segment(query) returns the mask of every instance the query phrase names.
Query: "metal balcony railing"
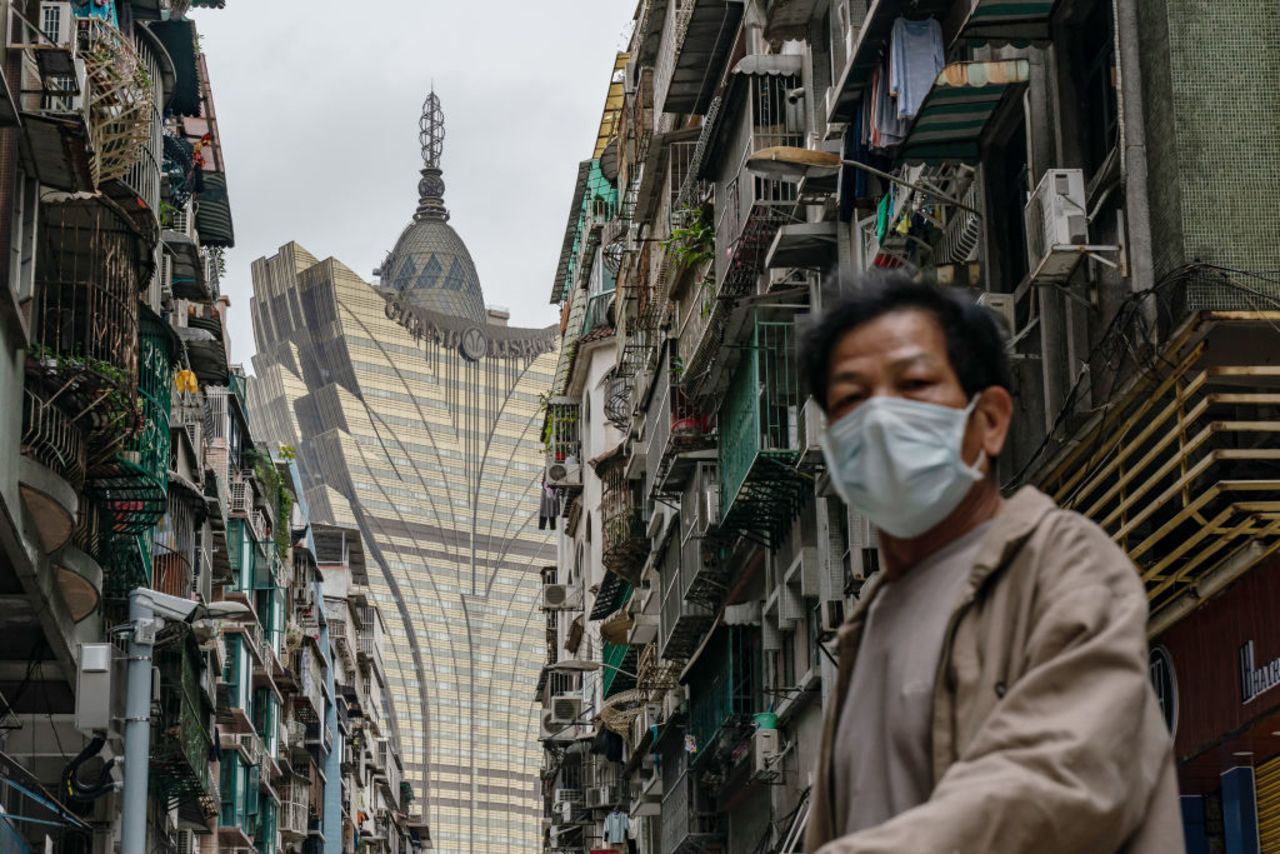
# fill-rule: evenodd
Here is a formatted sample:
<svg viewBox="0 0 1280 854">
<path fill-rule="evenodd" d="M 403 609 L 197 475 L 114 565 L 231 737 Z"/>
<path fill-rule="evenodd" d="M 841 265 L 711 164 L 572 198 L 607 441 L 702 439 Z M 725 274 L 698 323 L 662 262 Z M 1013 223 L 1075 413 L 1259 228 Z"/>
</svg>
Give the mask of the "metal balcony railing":
<svg viewBox="0 0 1280 854">
<path fill-rule="evenodd" d="M 50 402 L 48 393 L 28 385 L 24 390 L 23 435 L 20 451 L 60 476 L 75 490 L 79 491 L 84 484 L 87 453 L 82 430 L 61 408 Z"/>
<path fill-rule="evenodd" d="M 113 204 L 96 199 L 42 204 L 41 234 L 31 341 L 27 360 L 28 382 L 39 389 L 42 401 L 59 407 L 73 425 L 83 431 L 91 475 L 130 443 L 141 427 L 138 387 L 139 366 L 137 297 L 142 259 L 131 225 Z"/>
<path fill-rule="evenodd" d="M 105 461 L 95 468 L 90 485 L 92 492 L 101 497 L 104 509 L 110 514 L 113 530 L 118 534 L 144 534 L 158 522 L 168 509 L 168 473 L 171 460 L 170 406 L 173 383 L 172 356 L 169 331 L 161 320 L 153 315 L 149 315 L 140 322 L 137 350 L 139 367 L 137 392 L 141 403 L 141 428 L 110 461 Z"/>
<path fill-rule="evenodd" d="M 667 788 L 662 801 L 661 821 L 662 851 L 666 854 L 685 854 L 689 852 L 706 850 L 707 846 L 717 842 L 724 837 L 724 827 L 721 817 L 687 774 L 682 773 L 674 785 Z"/>
<path fill-rule="evenodd" d="M 547 403 L 543 429 L 543 443 L 545 448 L 547 465 L 560 464 L 581 464 L 580 402 L 572 398 L 554 398 Z"/>
<path fill-rule="evenodd" d="M 685 659 L 692 653 L 711 624 L 715 612 L 705 602 L 687 599 L 685 593 L 691 586 L 689 576 L 695 568 L 686 566 L 678 532 L 674 532 L 668 538 L 657 562 L 661 584 L 661 600 L 659 628 L 658 655 L 665 660 Z"/>
<path fill-rule="evenodd" d="M 161 650 L 157 657 L 161 672 L 160 707 L 151 759 L 152 777 L 159 796 L 179 800 L 205 820 L 217 810 L 208 757 L 212 746 L 211 725 L 212 710 L 201 684 L 197 654 L 193 645 L 181 644 L 177 647 Z"/>
<path fill-rule="evenodd" d="M 690 680 L 690 718 L 688 731 L 699 747 L 694 762 L 713 753 L 723 738 L 731 738 L 736 731 L 749 723 L 760 702 L 759 658 L 754 643 L 754 636 L 741 626 L 724 627 L 696 664 Z"/>
<path fill-rule="evenodd" d="M 678 358 L 669 347 L 659 367 L 646 421 L 649 440 L 646 469 L 649 473 L 653 495 L 670 496 L 678 492 L 690 470 L 694 454 L 716 448 L 715 420 L 702 409 L 685 389 Z"/>
<path fill-rule="evenodd" d="M 772 544 L 779 540 L 794 517 L 803 491 L 803 482 L 793 469 L 800 452 L 799 417 L 805 399 L 797 363 L 794 315 L 772 314 L 760 308 L 753 317 L 750 342 L 722 403 L 718 419 L 725 427 L 719 446 L 721 529 L 740 532 Z"/>
<path fill-rule="evenodd" d="M 625 580 L 636 584 L 650 545 L 645 528 L 646 523 L 641 481 L 627 479 L 625 468 L 626 459 L 619 454 L 599 465 L 596 471 L 602 482 L 601 512 L 603 531 L 603 546 L 602 561 L 607 568 Z"/>
</svg>

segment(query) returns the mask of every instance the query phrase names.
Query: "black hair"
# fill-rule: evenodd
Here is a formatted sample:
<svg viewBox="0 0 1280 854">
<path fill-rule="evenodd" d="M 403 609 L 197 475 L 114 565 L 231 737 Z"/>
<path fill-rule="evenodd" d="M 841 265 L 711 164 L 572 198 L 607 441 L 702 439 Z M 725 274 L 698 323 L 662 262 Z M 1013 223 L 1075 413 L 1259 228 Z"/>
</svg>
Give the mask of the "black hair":
<svg viewBox="0 0 1280 854">
<path fill-rule="evenodd" d="M 886 314 L 906 310 L 922 311 L 932 316 L 942 329 L 945 338 L 948 359 L 966 395 L 971 397 L 992 386 L 1012 390 L 1011 371 L 1004 335 L 993 311 L 977 303 L 963 290 L 919 283 L 902 274 L 879 274 L 859 277 L 851 282 L 841 282 L 834 298 L 814 320 L 801 341 L 800 361 L 811 395 L 826 410 L 832 352 L 845 334 Z"/>
</svg>

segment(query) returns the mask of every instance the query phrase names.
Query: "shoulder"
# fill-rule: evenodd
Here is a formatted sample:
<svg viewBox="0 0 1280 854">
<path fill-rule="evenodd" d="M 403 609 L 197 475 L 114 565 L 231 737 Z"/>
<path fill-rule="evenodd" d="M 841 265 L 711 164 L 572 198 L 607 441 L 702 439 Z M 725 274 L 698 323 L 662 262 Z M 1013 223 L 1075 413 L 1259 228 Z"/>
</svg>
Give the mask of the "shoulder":
<svg viewBox="0 0 1280 854">
<path fill-rule="evenodd" d="M 1126 553 L 1097 523 L 1074 511 L 1055 507 L 1042 516 L 1024 551 L 1034 567 L 1038 587 L 1045 591 L 1064 591 L 1082 588 L 1103 588 L 1117 599 L 1139 598 L 1145 600 L 1145 591 L 1138 569 Z"/>
</svg>

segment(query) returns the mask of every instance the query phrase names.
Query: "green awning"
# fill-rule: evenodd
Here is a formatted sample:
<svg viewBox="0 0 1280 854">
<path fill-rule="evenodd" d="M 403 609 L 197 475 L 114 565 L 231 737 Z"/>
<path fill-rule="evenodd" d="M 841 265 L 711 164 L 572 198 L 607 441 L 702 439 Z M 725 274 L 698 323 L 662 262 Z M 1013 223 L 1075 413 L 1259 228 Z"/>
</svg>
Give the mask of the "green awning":
<svg viewBox="0 0 1280 854">
<path fill-rule="evenodd" d="M 995 112 L 1012 91 L 1020 90 L 1029 79 L 1030 65 L 1026 59 L 989 62 L 953 63 L 943 69 L 918 112 L 909 134 L 899 150 L 898 160 L 908 162 L 973 162 L 979 158 L 983 134 Z"/>
<path fill-rule="evenodd" d="M 196 225 L 202 244 L 206 246 L 234 247 L 234 232 L 227 188 L 226 173 L 206 171 L 204 175 L 204 190 L 197 196 L 196 213 Z"/>
<path fill-rule="evenodd" d="M 200 84 L 197 68 L 196 35 L 194 22 L 188 20 L 169 20 L 152 23 L 149 29 L 161 42 L 172 61 L 176 79 L 172 98 L 168 109 L 175 115 L 197 117 L 201 111 Z"/>
<path fill-rule="evenodd" d="M 960 38 L 975 41 L 1026 44 L 1031 42 L 1048 40 L 1050 36 L 1050 22 L 1057 0 L 977 0 L 960 31 Z"/>
</svg>

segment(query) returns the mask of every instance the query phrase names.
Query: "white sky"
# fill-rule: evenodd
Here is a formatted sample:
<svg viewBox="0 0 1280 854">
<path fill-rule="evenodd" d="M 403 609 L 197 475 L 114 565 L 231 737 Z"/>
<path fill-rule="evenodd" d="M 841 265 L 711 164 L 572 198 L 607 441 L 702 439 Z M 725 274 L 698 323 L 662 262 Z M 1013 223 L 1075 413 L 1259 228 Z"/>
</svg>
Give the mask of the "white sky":
<svg viewBox="0 0 1280 854">
<path fill-rule="evenodd" d="M 445 113 L 447 130 L 443 163 L 451 221 L 471 250 L 488 303 L 511 307 L 513 325 L 544 326 L 558 318 L 548 301 L 579 161 L 590 156 L 613 65 L 637 0 L 230 0 L 225 10 L 193 10 L 208 59 L 228 176 L 237 247 L 227 253 L 228 274 L 222 289 L 232 297 L 232 360 L 247 364 L 254 349 L 249 313 L 250 263 L 294 239 L 319 258 L 335 256 L 367 280 L 413 215 L 421 160 L 417 139 L 420 108 L 433 79 Z"/>
</svg>

